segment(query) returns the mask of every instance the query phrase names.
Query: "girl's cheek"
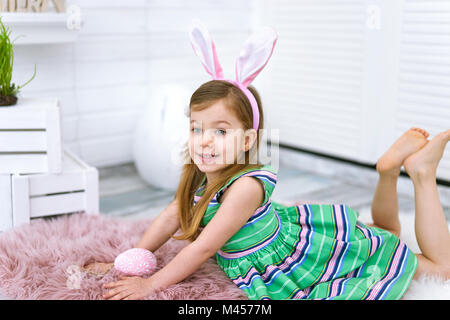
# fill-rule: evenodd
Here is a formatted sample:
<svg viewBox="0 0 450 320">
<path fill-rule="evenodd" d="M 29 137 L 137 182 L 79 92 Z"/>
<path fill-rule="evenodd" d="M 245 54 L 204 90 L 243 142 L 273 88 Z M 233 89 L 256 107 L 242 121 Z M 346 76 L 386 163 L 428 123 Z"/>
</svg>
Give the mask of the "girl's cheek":
<svg viewBox="0 0 450 320">
<path fill-rule="evenodd" d="M 191 134 L 190 138 L 189 139 L 189 146 L 191 151 L 194 152 L 195 152 L 195 150 L 199 148 L 201 143 L 201 139 L 200 139 L 194 135 Z"/>
<path fill-rule="evenodd" d="M 234 136 L 229 136 L 224 142 L 223 152 L 224 158 L 227 164 L 234 164 L 235 162 L 238 149 L 238 145 L 239 141 L 238 137 Z"/>
<path fill-rule="evenodd" d="M 195 140 L 191 138 L 189 140 L 189 151 L 191 158 L 193 158 L 195 154 L 195 151 L 197 147 L 196 146 Z"/>
</svg>

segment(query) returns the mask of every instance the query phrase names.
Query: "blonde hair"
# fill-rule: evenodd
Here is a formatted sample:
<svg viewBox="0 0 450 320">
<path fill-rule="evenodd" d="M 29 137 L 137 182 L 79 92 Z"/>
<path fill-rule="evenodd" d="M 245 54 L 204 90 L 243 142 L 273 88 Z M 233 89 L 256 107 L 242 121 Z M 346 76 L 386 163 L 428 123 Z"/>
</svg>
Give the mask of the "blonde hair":
<svg viewBox="0 0 450 320">
<path fill-rule="evenodd" d="M 194 205 L 193 201 L 195 193 L 203 180 L 205 173 L 201 172 L 195 164 L 189 161 L 183 165 L 181 176 L 175 196 L 179 207 L 178 207 L 180 227 L 182 234 L 178 236 L 171 236 L 176 239 L 194 241 L 198 236 L 200 232 L 199 228 L 204 214 L 210 202 L 214 196 L 227 181 L 244 169 L 253 168 L 259 168 L 264 165 L 258 163 L 254 164 L 250 164 L 250 153 L 259 148 L 261 138 L 258 131 L 256 142 L 256 146 L 245 152 L 245 161 L 231 164 L 221 171 L 217 177 L 208 183 L 200 200 Z M 240 119 L 245 130 L 252 128 L 252 109 L 247 97 L 240 89 L 231 83 L 221 80 L 212 80 L 201 85 L 192 95 L 189 106 L 189 111 L 200 111 L 205 109 L 222 99 L 227 109 Z M 254 96 L 257 102 L 260 115 L 259 125 L 259 129 L 263 129 L 264 120 L 260 96 L 254 87 L 247 86 Z M 189 159 L 188 144 L 186 144 L 184 155 L 185 159 Z"/>
</svg>

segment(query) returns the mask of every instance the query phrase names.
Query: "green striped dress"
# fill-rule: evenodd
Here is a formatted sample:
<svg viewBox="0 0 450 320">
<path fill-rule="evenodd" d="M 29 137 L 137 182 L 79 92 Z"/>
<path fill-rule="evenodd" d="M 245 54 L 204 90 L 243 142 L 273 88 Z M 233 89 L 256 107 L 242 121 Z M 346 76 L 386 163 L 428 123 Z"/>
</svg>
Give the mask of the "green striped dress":
<svg viewBox="0 0 450 320">
<path fill-rule="evenodd" d="M 217 263 L 232 281 L 251 299 L 400 299 L 407 289 L 417 267 L 417 258 L 400 239 L 385 230 L 367 226 L 357 220 L 359 213 L 344 204 L 307 204 L 288 206 L 271 201 L 270 197 L 276 184 L 276 172 L 269 164 L 256 169 L 246 169 L 232 178 L 219 190 L 211 201 L 204 215 L 201 226 L 206 226 L 221 205 L 217 200 L 234 181 L 243 176 L 252 176 L 263 183 L 265 191 L 264 201 L 241 229 L 229 239 L 216 255 Z M 205 178 L 194 197 L 194 204 L 199 200 L 204 189 Z"/>
</svg>

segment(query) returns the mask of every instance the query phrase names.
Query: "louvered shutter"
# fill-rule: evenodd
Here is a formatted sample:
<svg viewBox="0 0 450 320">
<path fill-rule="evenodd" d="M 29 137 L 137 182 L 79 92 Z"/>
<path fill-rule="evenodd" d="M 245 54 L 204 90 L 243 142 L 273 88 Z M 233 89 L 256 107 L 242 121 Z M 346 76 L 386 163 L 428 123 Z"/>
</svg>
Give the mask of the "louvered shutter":
<svg viewBox="0 0 450 320">
<path fill-rule="evenodd" d="M 432 136 L 443 130 L 450 129 L 450 1 L 428 1 L 404 0 L 402 14 L 398 77 L 398 87 L 396 117 L 396 129 L 397 135 L 412 126 L 420 126 L 427 129 Z M 450 145 L 448 145 L 438 168 L 438 178 L 450 181 Z"/>
<path fill-rule="evenodd" d="M 269 127 L 280 129 L 280 143 L 372 165 L 404 131 L 413 126 L 420 126 L 428 130 L 433 135 L 450 127 L 450 1 L 384 0 L 377 1 L 361 0 L 300 0 L 296 1 L 280 0 L 267 0 L 268 6 L 264 18 L 278 30 L 279 40 L 276 53 L 271 60 L 269 85 L 265 88 L 270 92 L 266 110 Z M 438 178 L 450 181 L 450 154 L 449 145 L 438 170 Z M 378 19 L 379 26 L 369 25 Z"/>
<path fill-rule="evenodd" d="M 271 61 L 270 72 L 271 93 L 270 106 L 268 112 L 268 121 L 271 127 L 280 129 L 280 143 L 347 158 L 359 159 L 360 152 L 361 110 L 362 95 L 364 24 L 364 4 L 359 1 L 284 1 L 274 0 L 269 2 L 271 19 L 271 24 L 276 27 L 279 37 L 279 43 Z"/>
</svg>

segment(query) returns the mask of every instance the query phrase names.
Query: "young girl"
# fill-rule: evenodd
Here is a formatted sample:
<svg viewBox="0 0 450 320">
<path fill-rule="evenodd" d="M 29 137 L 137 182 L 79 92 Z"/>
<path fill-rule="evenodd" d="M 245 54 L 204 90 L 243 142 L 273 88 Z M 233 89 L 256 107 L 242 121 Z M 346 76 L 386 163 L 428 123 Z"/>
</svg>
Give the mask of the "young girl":
<svg viewBox="0 0 450 320">
<path fill-rule="evenodd" d="M 260 137 L 257 129 L 262 129 L 264 121 L 259 95 L 252 86 L 246 85 L 256 104 L 252 103 L 248 93 L 233 81 L 218 78 L 199 86 L 191 97 L 190 112 L 191 129 L 187 153 L 194 163 L 184 164 L 180 181 L 174 200 L 152 223 L 136 246 L 154 252 L 180 229 L 182 235 L 173 237 L 191 241 L 172 261 L 148 278 L 129 277 L 104 285 L 108 290 L 103 297 L 107 299 L 138 299 L 148 296 L 152 291 L 178 283 L 196 271 L 206 260 L 215 255 L 218 264 L 228 277 L 252 299 L 400 299 L 412 279 L 426 273 L 450 279 L 450 235 L 438 194 L 436 183 L 436 170 L 450 136 L 450 130 L 442 132 L 429 141 L 427 132 L 418 128 L 407 130 L 376 163 L 379 178 L 372 205 L 373 225 L 365 225 L 358 221 L 358 213 L 344 204 L 311 204 L 288 206 L 271 201 L 270 197 L 276 184 L 276 173 L 270 165 L 253 164 L 252 155 L 259 145 Z M 416 235 L 422 254 L 414 255 L 398 237 L 400 233 L 396 184 L 402 165 L 410 176 L 415 188 L 415 215 Z M 110 267 L 110 265 L 95 264 L 92 268 Z"/>
</svg>

